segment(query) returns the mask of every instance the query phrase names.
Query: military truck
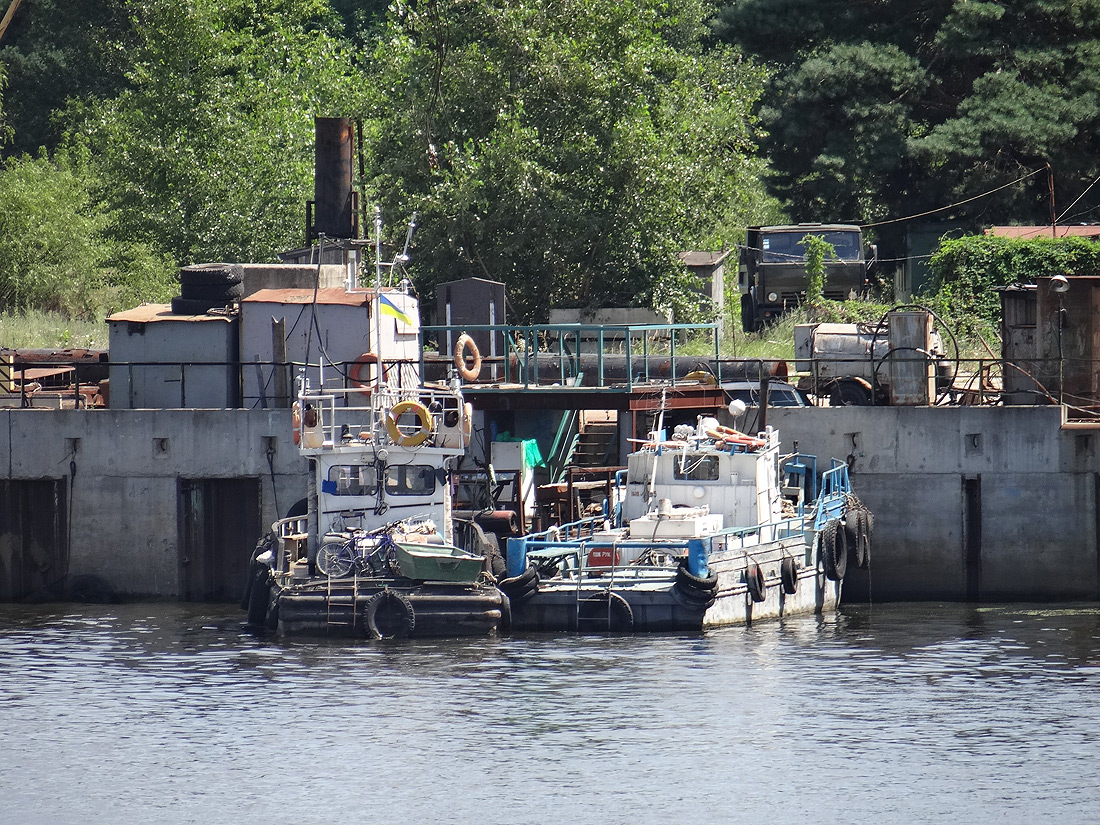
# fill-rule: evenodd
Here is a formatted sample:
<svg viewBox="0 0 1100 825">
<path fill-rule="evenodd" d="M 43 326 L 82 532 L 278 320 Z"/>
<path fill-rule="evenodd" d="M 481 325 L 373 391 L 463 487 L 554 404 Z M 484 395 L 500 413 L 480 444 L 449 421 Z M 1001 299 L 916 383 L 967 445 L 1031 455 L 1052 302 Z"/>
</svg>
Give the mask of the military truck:
<svg viewBox="0 0 1100 825">
<path fill-rule="evenodd" d="M 877 254 L 873 246 L 865 250 L 859 225 L 803 223 L 794 225 L 748 227 L 746 242 L 739 257 L 739 290 L 741 294 L 742 323 L 745 331 L 756 331 L 780 314 L 805 301 L 808 284 L 805 259 L 805 246 L 798 243 L 807 235 L 816 235 L 832 245 L 836 256 L 824 260 L 825 274 L 824 297 L 831 300 L 844 300 L 865 294 L 869 284 L 869 273 Z"/>
</svg>

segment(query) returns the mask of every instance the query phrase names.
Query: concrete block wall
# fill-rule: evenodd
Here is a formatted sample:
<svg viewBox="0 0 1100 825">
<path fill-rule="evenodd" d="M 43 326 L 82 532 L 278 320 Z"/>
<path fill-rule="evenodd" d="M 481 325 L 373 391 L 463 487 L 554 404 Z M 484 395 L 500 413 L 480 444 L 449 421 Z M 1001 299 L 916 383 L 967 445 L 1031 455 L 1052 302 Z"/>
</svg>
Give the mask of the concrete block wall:
<svg viewBox="0 0 1100 825">
<path fill-rule="evenodd" d="M 306 494 L 306 463 L 291 440 L 291 410 L 6 410 L 0 411 L 0 470 L 9 479 L 63 479 L 70 492 L 70 527 L 69 574 L 101 576 L 117 594 L 132 597 L 175 598 L 179 592 L 179 557 L 178 492 L 180 479 L 254 478 L 260 480 L 262 525 L 269 525 Z M 267 448 L 274 446 L 274 485 Z"/>
<path fill-rule="evenodd" d="M 782 443 L 825 459 L 832 457 L 849 462 L 854 492 L 876 513 L 871 571 L 853 571 L 845 585 L 849 595 L 879 600 L 936 599 L 1029 600 L 1100 599 L 1100 557 L 1097 543 L 1100 431 L 1063 430 L 1059 407 L 927 408 L 844 408 L 833 409 L 789 408 L 769 411 L 769 424 L 778 427 Z M 978 517 L 967 516 L 967 484 Z"/>
</svg>

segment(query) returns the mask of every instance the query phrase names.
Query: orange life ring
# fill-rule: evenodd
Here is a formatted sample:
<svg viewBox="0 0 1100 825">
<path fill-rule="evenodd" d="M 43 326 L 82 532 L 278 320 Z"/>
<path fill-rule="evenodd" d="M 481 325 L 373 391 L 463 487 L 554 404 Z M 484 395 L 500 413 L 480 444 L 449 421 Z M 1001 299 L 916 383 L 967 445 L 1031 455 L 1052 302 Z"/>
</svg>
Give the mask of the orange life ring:
<svg viewBox="0 0 1100 825">
<path fill-rule="evenodd" d="M 349 379 L 354 386 L 359 388 L 360 392 L 366 395 L 370 395 L 373 383 L 369 377 L 362 376 L 361 372 L 370 365 L 379 363 L 376 355 L 370 352 L 365 352 L 358 356 L 352 363 L 352 367 L 348 375 Z"/>
<path fill-rule="evenodd" d="M 457 370 L 463 379 L 471 382 L 477 380 L 481 370 L 482 362 L 481 356 L 476 344 L 468 334 L 463 333 L 458 338 L 454 347 L 453 360 Z M 467 353 L 472 360 L 472 365 L 467 365 L 466 361 Z"/>
</svg>

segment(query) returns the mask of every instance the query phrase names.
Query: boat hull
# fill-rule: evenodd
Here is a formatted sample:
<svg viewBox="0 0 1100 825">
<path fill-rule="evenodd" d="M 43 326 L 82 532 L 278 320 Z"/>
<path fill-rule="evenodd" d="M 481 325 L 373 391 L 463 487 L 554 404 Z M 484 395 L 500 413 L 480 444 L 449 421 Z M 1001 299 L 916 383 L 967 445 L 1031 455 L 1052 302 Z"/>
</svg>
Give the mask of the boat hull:
<svg viewBox="0 0 1100 825">
<path fill-rule="evenodd" d="M 813 545 L 808 551 L 803 536 L 794 536 L 762 545 L 716 554 L 709 560 L 710 573 L 718 577 L 713 600 L 708 607 L 678 581 L 676 568 L 655 569 L 651 572 L 629 569 L 580 579 L 552 578 L 540 581 L 537 589 L 524 600 L 512 599 L 512 628 L 524 631 L 615 632 L 676 632 L 739 625 L 797 614 L 832 612 L 839 602 L 842 582 L 827 580 L 821 564 L 812 561 L 817 554 Z M 785 558 L 798 562 L 793 588 L 784 587 L 782 567 Z M 758 565 L 763 575 L 763 588 L 753 596 L 747 575 L 752 564 Z"/>
<path fill-rule="evenodd" d="M 418 582 L 369 579 L 318 579 L 282 587 L 272 586 L 266 623 L 282 635 L 303 635 L 378 638 L 407 637 L 413 638 L 490 635 L 498 631 L 507 608 L 507 600 L 495 587 L 480 583 Z"/>
</svg>

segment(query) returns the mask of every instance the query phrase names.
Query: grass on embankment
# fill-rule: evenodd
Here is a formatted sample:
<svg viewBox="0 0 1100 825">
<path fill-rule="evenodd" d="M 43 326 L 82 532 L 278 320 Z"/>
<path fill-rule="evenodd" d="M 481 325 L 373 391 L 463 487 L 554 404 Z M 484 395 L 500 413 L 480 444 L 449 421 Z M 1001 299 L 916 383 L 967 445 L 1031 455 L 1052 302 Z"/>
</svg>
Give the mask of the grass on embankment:
<svg viewBox="0 0 1100 825">
<path fill-rule="evenodd" d="M 15 349 L 47 349 L 70 348 L 107 349 L 108 327 L 104 320 L 88 320 L 72 319 L 57 313 L 34 311 L 23 313 L 0 312 L 0 348 Z"/>
</svg>

